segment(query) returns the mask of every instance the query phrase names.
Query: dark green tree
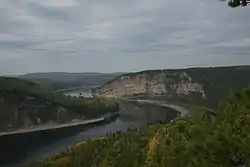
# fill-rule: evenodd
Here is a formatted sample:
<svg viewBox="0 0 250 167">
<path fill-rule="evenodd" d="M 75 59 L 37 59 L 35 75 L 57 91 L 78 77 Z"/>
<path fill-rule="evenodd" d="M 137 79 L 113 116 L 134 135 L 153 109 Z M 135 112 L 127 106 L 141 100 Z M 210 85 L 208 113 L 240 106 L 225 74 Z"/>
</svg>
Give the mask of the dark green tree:
<svg viewBox="0 0 250 167">
<path fill-rule="evenodd" d="M 241 6 L 245 7 L 246 6 L 250 3 L 250 1 L 244 0 L 229 0 L 228 5 L 229 6 L 233 8 Z"/>
</svg>

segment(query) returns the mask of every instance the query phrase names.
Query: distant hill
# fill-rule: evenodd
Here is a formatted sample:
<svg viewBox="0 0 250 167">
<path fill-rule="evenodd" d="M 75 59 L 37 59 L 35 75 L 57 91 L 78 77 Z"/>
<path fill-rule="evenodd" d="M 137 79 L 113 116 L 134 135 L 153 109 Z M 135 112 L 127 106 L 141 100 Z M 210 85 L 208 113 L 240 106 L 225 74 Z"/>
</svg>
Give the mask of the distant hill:
<svg viewBox="0 0 250 167">
<path fill-rule="evenodd" d="M 61 94 L 53 94 L 48 90 L 41 86 L 31 81 L 21 79 L 17 78 L 5 77 L 0 77 L 0 131 L 15 130 L 15 129 L 24 128 L 31 126 L 49 123 L 49 122 L 60 123 L 68 122 L 76 118 L 81 119 L 85 119 L 97 117 L 104 115 L 109 112 L 112 112 L 118 110 L 118 105 L 111 101 L 103 99 L 87 99 L 80 97 L 79 98 L 73 97 L 66 97 Z"/>
<path fill-rule="evenodd" d="M 231 92 L 229 91 L 240 89 L 250 84 L 250 66 L 231 66 L 229 67 L 221 67 L 199 68 L 177 69 L 151 70 L 124 74 L 107 82 L 100 87 L 94 90 L 96 96 L 104 97 L 121 98 L 123 97 L 128 98 L 133 98 L 154 99 L 167 100 L 173 102 L 185 102 L 195 104 L 205 105 L 214 108 Z"/>
<path fill-rule="evenodd" d="M 123 73 L 73 73 L 55 72 L 52 72 L 48 73 L 31 73 L 19 76 L 19 78 L 23 79 L 27 79 L 40 84 L 47 87 L 49 89 L 54 90 L 67 88 L 71 87 L 86 86 L 92 86 L 104 84 L 106 82 L 115 78 Z"/>
</svg>

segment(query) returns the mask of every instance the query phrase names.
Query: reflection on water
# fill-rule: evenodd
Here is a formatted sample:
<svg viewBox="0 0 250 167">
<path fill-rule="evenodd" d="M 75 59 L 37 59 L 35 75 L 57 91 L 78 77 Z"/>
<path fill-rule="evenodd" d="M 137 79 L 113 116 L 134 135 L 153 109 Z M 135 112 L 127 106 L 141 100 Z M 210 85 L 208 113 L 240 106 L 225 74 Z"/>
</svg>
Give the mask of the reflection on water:
<svg viewBox="0 0 250 167">
<path fill-rule="evenodd" d="M 173 119 L 177 116 L 177 112 L 175 110 L 163 107 L 153 105 L 149 104 L 150 105 L 143 104 L 143 105 L 124 102 L 120 103 L 120 117 L 113 122 L 108 124 L 95 127 L 85 131 L 80 132 L 73 136 L 62 139 L 54 143 L 47 146 L 46 144 L 41 148 L 39 148 L 35 151 L 28 153 L 25 159 L 20 163 L 12 165 L 8 165 L 8 167 L 15 167 L 31 162 L 35 161 L 40 160 L 46 157 L 59 152 L 79 142 L 86 140 L 90 138 L 101 136 L 107 133 L 112 132 L 119 131 L 123 131 L 129 128 L 129 127 L 134 128 L 140 127 L 149 124 L 147 123 L 162 122 L 167 122 Z"/>
<path fill-rule="evenodd" d="M 125 130 L 129 127 L 134 127 L 135 122 L 125 122 L 121 121 L 118 117 L 115 122 L 99 127 L 95 127 L 86 131 L 82 132 L 81 132 L 75 136 L 64 139 L 54 144 L 47 147 L 43 148 L 38 152 L 36 154 L 32 153 L 34 154 L 26 160 L 28 161 L 33 161 L 50 155 L 61 151 L 77 143 L 85 140 L 90 138 L 97 137 L 103 135 L 108 132 L 114 132 L 120 130 Z"/>
<path fill-rule="evenodd" d="M 86 131 L 81 132 L 76 135 L 71 137 L 65 138 L 53 144 L 44 147 L 39 149 L 35 152 L 29 153 L 26 158 L 21 164 L 24 164 L 30 162 L 39 160 L 45 158 L 50 155 L 57 153 L 79 142 L 86 140 L 90 138 L 101 136 L 106 134 L 106 133 L 119 131 L 123 131 L 129 128 L 130 127 L 134 128 L 144 124 L 140 123 L 142 122 L 136 122 L 125 118 L 119 119 L 121 118 L 117 118 L 116 121 L 113 122 L 109 124 L 98 127 L 95 127 L 90 129 Z M 7 166 L 9 167 L 19 166 L 16 164 L 12 165 Z"/>
<path fill-rule="evenodd" d="M 101 136 L 107 134 L 105 133 L 120 131 L 124 131 L 129 128 L 135 128 L 143 126 L 149 124 L 147 123 L 162 122 L 167 122 L 173 119 L 177 114 L 175 111 L 167 108 L 157 106 L 149 105 L 144 105 L 145 108 L 142 110 L 144 111 L 141 116 L 137 117 L 129 115 L 123 114 L 113 122 L 106 125 L 104 125 L 97 127 L 92 128 L 86 131 L 81 132 L 74 136 L 66 138 L 57 142 L 53 144 L 42 148 L 36 152 L 34 152 L 30 153 L 24 161 L 25 163 L 42 159 L 48 156 L 59 152 L 79 142 L 86 140 L 90 138 Z"/>
</svg>

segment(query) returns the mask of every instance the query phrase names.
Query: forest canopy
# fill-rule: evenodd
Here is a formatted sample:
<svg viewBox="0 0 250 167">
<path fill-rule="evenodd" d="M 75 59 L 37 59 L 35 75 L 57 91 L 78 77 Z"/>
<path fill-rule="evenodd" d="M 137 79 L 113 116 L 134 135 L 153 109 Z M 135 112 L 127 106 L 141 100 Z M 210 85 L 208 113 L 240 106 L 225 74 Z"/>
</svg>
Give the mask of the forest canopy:
<svg viewBox="0 0 250 167">
<path fill-rule="evenodd" d="M 22 99 L 24 99 L 30 96 L 33 97 L 49 102 L 56 105 L 64 107 L 68 109 L 72 112 L 73 115 L 91 115 L 92 117 L 97 116 L 103 115 L 106 113 L 111 112 L 115 112 L 119 109 L 117 108 L 119 107 L 117 103 L 111 100 L 105 99 L 92 99 L 81 97 L 74 97 L 66 96 L 62 94 L 56 94 L 52 93 L 48 90 L 41 86 L 31 81 L 16 78 L 8 77 L 0 77 L 0 97 L 5 97 L 11 94 L 16 94 L 21 104 Z"/>
<path fill-rule="evenodd" d="M 250 166 L 250 87 L 240 92 L 238 92 L 225 103 L 219 107 L 219 114 L 215 117 L 199 113 L 195 116 L 186 118 L 179 118 L 168 124 L 163 124 L 151 125 L 143 128 L 125 132 L 119 132 L 112 134 L 107 134 L 106 136 L 90 140 L 80 143 L 57 155 L 52 156 L 40 162 L 28 165 L 27 167 L 67 166 L 72 167 L 84 166 L 89 167 L 138 167 L 142 166 L 149 167 L 182 167 L 186 166 L 195 167 L 237 167 Z"/>
</svg>

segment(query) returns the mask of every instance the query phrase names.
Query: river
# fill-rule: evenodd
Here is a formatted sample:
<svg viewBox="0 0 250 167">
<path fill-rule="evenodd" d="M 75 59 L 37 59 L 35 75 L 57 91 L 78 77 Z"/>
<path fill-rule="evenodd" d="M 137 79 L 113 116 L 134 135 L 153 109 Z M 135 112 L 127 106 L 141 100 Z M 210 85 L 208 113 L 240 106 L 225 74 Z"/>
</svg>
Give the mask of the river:
<svg viewBox="0 0 250 167">
<path fill-rule="evenodd" d="M 125 130 L 130 127 L 137 127 L 138 125 L 136 122 L 132 121 L 126 121 L 122 120 L 118 118 L 113 122 L 109 124 L 98 127 L 95 127 L 85 131 L 81 132 L 80 132 L 74 136 L 68 137 L 58 141 L 52 144 L 45 146 L 27 154 L 25 158 L 20 162 L 13 164 L 7 166 L 9 167 L 13 167 L 20 166 L 27 163 L 37 161 L 47 157 L 48 156 L 59 152 L 79 142 L 86 140 L 90 138 L 101 136 L 105 134 L 105 133 L 119 131 Z"/>
<path fill-rule="evenodd" d="M 122 104 L 120 111 L 120 116 L 113 122 L 105 125 L 93 127 L 93 128 L 78 133 L 73 136 L 62 139 L 48 145 L 46 144 L 43 146 L 38 148 L 34 151 L 28 153 L 24 159 L 20 162 L 17 162 L 4 167 L 15 167 L 23 165 L 27 163 L 37 161 L 59 152 L 79 142 L 95 137 L 101 136 L 107 133 L 111 132 L 120 131 L 124 131 L 130 127 L 132 128 L 136 128 L 147 125 L 148 123 L 161 122 L 167 122 L 171 120 L 177 116 L 177 112 L 172 109 L 167 108 L 153 105 L 151 104 L 147 105 L 131 104 Z M 73 95 L 77 94 L 75 91 Z"/>
</svg>

